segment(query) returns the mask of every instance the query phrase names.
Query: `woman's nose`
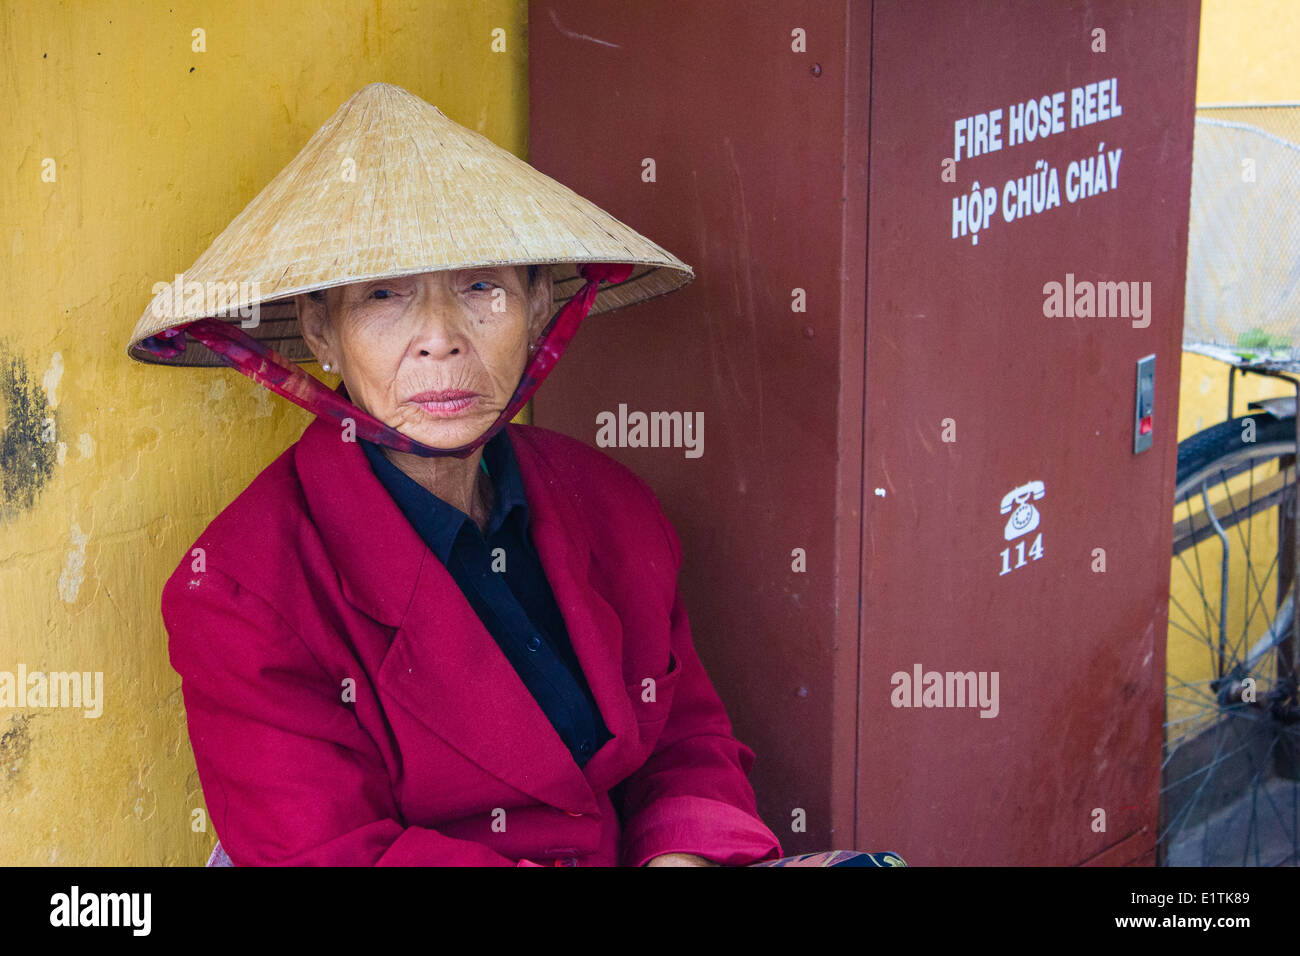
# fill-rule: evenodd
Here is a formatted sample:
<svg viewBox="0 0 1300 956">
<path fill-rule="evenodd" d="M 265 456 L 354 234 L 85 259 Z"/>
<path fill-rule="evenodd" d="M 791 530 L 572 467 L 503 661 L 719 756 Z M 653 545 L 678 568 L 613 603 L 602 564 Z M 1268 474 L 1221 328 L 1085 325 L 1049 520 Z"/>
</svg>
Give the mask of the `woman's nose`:
<svg viewBox="0 0 1300 956">
<path fill-rule="evenodd" d="M 415 325 L 415 343 L 421 356 L 441 357 L 459 355 L 465 346 L 465 329 L 454 292 L 445 282 L 431 278 L 421 284 L 412 306 L 410 319 Z"/>
</svg>

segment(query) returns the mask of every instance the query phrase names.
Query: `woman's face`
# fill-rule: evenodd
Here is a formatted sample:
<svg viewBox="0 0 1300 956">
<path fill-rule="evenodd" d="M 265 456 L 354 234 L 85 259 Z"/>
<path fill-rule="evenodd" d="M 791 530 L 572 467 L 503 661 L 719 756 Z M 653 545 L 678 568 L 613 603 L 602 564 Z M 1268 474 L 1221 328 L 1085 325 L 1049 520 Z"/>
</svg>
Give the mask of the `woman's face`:
<svg viewBox="0 0 1300 956">
<path fill-rule="evenodd" d="M 303 335 L 319 362 L 328 363 L 341 375 L 353 402 L 371 415 L 417 441 L 433 447 L 452 448 L 472 442 L 496 421 L 515 391 L 529 356 L 529 345 L 537 340 L 549 316 L 552 300 L 550 268 L 540 267 L 530 289 L 525 266 L 503 266 L 432 272 L 401 278 L 360 282 L 296 298 Z"/>
</svg>

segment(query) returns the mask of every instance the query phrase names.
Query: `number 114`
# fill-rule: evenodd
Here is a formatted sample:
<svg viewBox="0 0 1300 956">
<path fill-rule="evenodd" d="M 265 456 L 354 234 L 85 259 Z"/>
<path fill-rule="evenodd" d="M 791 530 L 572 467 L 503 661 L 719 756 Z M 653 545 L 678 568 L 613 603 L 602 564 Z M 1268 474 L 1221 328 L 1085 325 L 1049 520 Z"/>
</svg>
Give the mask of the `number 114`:
<svg viewBox="0 0 1300 956">
<path fill-rule="evenodd" d="M 1026 542 L 1022 540 L 1015 545 L 1016 561 L 1014 568 L 1010 563 L 1012 548 L 1003 549 L 1001 553 L 1002 563 L 1002 569 L 999 576 L 1004 575 L 1027 564 L 1026 555 Z M 1035 537 L 1033 544 L 1028 549 L 1028 556 L 1034 560 L 1042 559 L 1044 551 L 1042 543 L 1042 532 Z"/>
</svg>

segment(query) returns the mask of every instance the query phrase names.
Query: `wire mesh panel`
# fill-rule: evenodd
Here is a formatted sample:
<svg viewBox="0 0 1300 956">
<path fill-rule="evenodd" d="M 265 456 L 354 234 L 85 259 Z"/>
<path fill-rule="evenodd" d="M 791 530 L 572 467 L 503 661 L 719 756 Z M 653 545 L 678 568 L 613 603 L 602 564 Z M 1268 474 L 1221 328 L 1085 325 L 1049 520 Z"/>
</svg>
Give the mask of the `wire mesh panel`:
<svg viewBox="0 0 1300 956">
<path fill-rule="evenodd" d="M 1202 107 L 1196 112 L 1185 306 L 1184 349 L 1231 363 L 1300 372 L 1300 105 Z"/>
</svg>

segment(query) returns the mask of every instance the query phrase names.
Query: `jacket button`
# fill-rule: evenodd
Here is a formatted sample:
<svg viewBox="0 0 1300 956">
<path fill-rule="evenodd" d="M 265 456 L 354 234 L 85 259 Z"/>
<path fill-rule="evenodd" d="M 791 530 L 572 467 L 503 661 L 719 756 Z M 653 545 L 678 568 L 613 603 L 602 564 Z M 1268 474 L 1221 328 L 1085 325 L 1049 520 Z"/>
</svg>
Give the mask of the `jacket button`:
<svg viewBox="0 0 1300 956">
<path fill-rule="evenodd" d="M 537 651 L 541 645 L 541 640 L 537 635 L 533 635 L 526 643 L 526 648 L 531 652 Z"/>
<path fill-rule="evenodd" d="M 592 748 L 591 740 L 583 740 L 579 746 L 579 752 L 584 756 L 590 753 Z"/>
</svg>

